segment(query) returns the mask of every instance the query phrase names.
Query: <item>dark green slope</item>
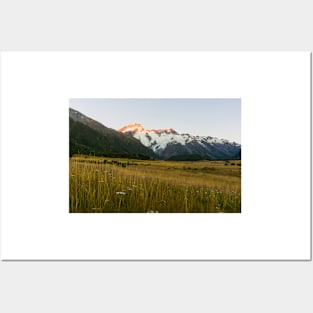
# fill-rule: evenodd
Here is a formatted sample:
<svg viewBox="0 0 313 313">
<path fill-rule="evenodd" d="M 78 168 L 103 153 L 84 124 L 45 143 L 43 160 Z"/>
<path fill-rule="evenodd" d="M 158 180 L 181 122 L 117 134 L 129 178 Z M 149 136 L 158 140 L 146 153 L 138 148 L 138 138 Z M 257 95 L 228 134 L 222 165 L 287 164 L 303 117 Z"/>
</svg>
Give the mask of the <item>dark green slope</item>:
<svg viewBox="0 0 313 313">
<path fill-rule="evenodd" d="M 69 129 L 70 141 L 70 156 L 74 154 L 91 154 L 115 157 L 152 158 L 157 158 L 157 156 L 148 148 L 141 144 L 141 142 L 134 138 L 111 129 L 91 119 L 77 111 L 70 109 Z"/>
</svg>

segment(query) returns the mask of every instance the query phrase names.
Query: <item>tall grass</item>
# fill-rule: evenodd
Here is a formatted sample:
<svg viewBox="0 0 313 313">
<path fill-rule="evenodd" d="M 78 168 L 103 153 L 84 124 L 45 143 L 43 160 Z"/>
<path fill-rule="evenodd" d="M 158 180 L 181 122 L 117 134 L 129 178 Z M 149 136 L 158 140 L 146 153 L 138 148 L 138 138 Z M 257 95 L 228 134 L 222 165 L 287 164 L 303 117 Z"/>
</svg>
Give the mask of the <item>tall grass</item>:
<svg viewBox="0 0 313 313">
<path fill-rule="evenodd" d="M 70 162 L 70 212 L 105 212 L 109 213 L 118 212 L 130 213 L 135 212 L 144 213 L 148 212 L 161 213 L 194 213 L 241 212 L 241 178 L 240 161 L 234 161 L 233 165 L 225 166 L 225 162 L 215 161 L 181 162 L 124 160 L 89 157 L 71 157 Z"/>
</svg>

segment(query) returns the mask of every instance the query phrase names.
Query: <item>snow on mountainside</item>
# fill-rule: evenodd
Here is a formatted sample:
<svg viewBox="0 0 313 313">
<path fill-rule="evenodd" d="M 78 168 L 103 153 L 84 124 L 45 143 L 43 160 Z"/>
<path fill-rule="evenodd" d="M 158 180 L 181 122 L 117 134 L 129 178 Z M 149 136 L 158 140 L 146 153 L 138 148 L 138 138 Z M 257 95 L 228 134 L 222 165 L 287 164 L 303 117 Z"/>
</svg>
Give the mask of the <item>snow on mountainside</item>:
<svg viewBox="0 0 313 313">
<path fill-rule="evenodd" d="M 189 134 L 179 134 L 173 128 L 165 129 L 157 129 L 150 130 L 144 129 L 142 125 L 138 123 L 125 126 L 118 131 L 124 133 L 125 133 L 141 141 L 142 144 L 151 149 L 160 156 L 164 158 L 169 158 L 181 155 L 198 155 L 214 159 L 224 159 L 239 158 L 241 148 L 240 144 L 223 139 L 207 136 L 193 136 Z"/>
</svg>

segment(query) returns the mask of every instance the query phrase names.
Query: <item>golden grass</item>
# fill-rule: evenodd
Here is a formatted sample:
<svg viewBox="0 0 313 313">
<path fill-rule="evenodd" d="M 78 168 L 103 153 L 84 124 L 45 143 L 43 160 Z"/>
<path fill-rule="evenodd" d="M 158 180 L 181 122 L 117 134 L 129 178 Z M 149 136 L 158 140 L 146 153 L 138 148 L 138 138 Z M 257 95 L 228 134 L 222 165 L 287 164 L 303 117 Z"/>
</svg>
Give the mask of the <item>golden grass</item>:
<svg viewBox="0 0 313 313">
<path fill-rule="evenodd" d="M 218 213 L 223 212 L 236 213 L 241 211 L 241 161 L 204 161 L 188 162 L 181 161 L 177 162 L 167 161 L 149 161 L 118 159 L 81 156 L 77 156 L 70 159 L 70 212 L 106 212 L 143 213 L 147 212 L 170 213 Z"/>
</svg>

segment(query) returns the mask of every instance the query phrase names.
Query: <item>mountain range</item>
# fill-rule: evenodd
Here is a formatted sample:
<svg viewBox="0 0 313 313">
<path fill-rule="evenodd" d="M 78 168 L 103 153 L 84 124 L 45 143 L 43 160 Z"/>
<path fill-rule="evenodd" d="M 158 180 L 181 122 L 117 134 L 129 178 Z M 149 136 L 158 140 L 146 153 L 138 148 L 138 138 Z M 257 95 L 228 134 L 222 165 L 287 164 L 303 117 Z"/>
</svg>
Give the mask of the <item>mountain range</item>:
<svg viewBox="0 0 313 313">
<path fill-rule="evenodd" d="M 210 159 L 239 159 L 240 157 L 241 145 L 237 143 L 229 141 L 225 139 L 220 139 L 209 136 L 194 136 L 187 133 L 180 134 L 171 128 L 165 129 L 154 129 L 150 130 L 146 129 L 139 123 L 136 123 L 125 126 L 118 131 L 129 135 L 139 140 L 144 145 L 149 148 L 161 158 L 164 159 L 175 159 L 197 157 L 201 159 L 205 158 Z"/>
<path fill-rule="evenodd" d="M 70 108 L 70 155 L 77 153 L 87 154 L 92 153 L 100 155 L 133 157 L 176 160 L 225 159 L 241 159 L 241 145 L 230 141 L 209 136 L 196 136 L 186 133 L 180 134 L 171 128 L 165 129 L 154 129 L 150 130 L 146 129 L 139 123 L 131 124 L 123 127 L 117 131 L 113 129 L 109 128 L 77 111 Z"/>
</svg>

